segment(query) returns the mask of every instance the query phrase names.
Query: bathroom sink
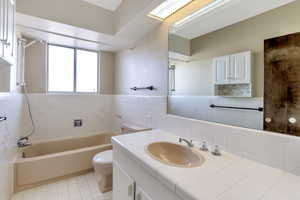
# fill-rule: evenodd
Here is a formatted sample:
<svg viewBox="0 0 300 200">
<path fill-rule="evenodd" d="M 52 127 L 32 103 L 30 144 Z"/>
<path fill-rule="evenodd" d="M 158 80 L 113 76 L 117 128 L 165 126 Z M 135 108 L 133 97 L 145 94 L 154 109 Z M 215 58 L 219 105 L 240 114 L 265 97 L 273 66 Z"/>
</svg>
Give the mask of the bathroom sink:
<svg viewBox="0 0 300 200">
<path fill-rule="evenodd" d="M 178 167 L 189 168 L 198 167 L 202 165 L 205 161 L 204 157 L 198 152 L 197 151 L 187 147 L 178 144 L 166 142 L 155 142 L 157 143 L 152 143 L 147 146 L 146 148 L 146 152 L 153 158 L 165 164 Z"/>
</svg>

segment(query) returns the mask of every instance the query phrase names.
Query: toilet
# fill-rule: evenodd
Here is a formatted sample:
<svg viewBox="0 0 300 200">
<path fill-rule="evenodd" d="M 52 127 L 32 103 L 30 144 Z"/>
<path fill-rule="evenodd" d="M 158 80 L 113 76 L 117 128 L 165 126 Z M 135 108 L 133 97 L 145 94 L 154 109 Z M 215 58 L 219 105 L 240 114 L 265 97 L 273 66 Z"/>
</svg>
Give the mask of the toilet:
<svg viewBox="0 0 300 200">
<path fill-rule="evenodd" d="M 107 150 L 96 154 L 93 158 L 93 164 L 97 181 L 99 185 L 99 188 L 102 193 L 108 192 L 112 190 L 112 171 L 113 171 L 112 167 L 113 159 L 112 160 L 113 155 L 113 151 L 111 150 Z M 121 129 L 121 134 L 126 134 L 138 132 L 143 131 L 152 130 L 149 128 L 145 128 L 126 124 L 122 124 Z"/>
<path fill-rule="evenodd" d="M 97 182 L 98 182 L 100 191 L 103 193 L 107 192 L 112 190 L 112 156 L 113 152 L 112 150 L 108 150 L 99 153 L 94 156 L 93 160 L 93 164 L 95 171 Z"/>
</svg>

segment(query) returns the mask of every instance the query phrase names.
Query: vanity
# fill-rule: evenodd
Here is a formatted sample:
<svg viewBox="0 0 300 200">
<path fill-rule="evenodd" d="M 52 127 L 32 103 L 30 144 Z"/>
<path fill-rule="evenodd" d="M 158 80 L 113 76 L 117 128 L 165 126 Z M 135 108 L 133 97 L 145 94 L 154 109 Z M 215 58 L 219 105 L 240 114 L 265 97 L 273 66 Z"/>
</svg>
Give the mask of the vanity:
<svg viewBox="0 0 300 200">
<path fill-rule="evenodd" d="M 170 133 L 159 130 L 153 130 L 135 134 L 113 137 L 112 141 L 114 150 L 113 155 L 113 200 L 249 200 L 298 200 L 300 197 L 299 184 L 300 186 L 300 177 L 291 174 L 262 164 L 239 157 L 223 151 L 221 156 L 215 156 L 210 152 L 200 151 L 198 142 L 194 142 L 194 147 L 189 147 L 185 142 L 179 143 L 178 137 Z M 159 161 L 160 156 L 164 156 L 164 151 L 169 154 L 168 149 L 173 152 L 175 157 L 166 157 L 165 162 Z M 188 155 L 187 162 L 182 161 L 181 155 Z M 183 165 L 190 162 L 187 167 Z"/>
</svg>

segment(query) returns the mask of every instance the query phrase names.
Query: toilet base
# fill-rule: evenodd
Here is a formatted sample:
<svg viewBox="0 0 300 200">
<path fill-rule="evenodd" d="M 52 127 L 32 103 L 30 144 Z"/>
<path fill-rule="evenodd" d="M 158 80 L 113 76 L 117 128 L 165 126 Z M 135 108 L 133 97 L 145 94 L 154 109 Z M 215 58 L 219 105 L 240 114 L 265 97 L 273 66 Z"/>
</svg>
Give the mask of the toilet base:
<svg viewBox="0 0 300 200">
<path fill-rule="evenodd" d="M 112 191 L 112 177 L 113 179 L 112 175 L 108 175 L 106 176 L 102 176 L 98 184 L 99 186 L 99 190 L 103 193 L 104 193 Z"/>
</svg>

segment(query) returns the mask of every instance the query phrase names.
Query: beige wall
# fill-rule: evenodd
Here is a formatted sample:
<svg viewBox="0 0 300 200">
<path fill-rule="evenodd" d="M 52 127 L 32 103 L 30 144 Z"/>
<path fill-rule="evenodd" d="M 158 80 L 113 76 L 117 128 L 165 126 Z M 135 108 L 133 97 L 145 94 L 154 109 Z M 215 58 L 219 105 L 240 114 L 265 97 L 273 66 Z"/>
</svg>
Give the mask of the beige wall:
<svg viewBox="0 0 300 200">
<path fill-rule="evenodd" d="M 47 93 L 47 62 L 46 58 L 47 54 L 47 44 L 36 43 L 35 44 L 27 48 L 26 49 L 25 72 L 25 77 L 27 88 L 29 93 Z M 100 55 L 100 77 L 99 86 L 101 94 L 112 94 L 113 90 L 114 78 L 113 73 L 114 75 L 114 53 L 108 52 L 100 52 L 99 57 Z"/>
<path fill-rule="evenodd" d="M 26 47 L 25 60 L 25 80 L 27 88 L 29 93 L 46 93 L 47 89 L 47 78 L 46 74 L 47 70 L 46 66 L 47 62 L 46 57 L 47 54 L 46 49 L 46 44 L 42 43 L 36 43 L 31 46 L 27 48 Z"/>
<path fill-rule="evenodd" d="M 99 56 L 100 56 L 100 93 L 103 94 L 113 94 L 114 78 L 114 66 L 115 62 L 114 60 L 115 58 L 114 53 L 106 52 L 101 52 Z"/>
<path fill-rule="evenodd" d="M 176 95 L 193 95 L 214 96 L 214 88 L 213 81 L 212 68 L 210 60 L 200 60 L 202 59 L 189 62 L 185 62 L 176 60 L 170 60 L 170 64 L 175 64 L 176 68 L 175 73 L 175 84 L 176 90 L 171 94 Z"/>
<path fill-rule="evenodd" d="M 188 56 L 190 56 L 191 46 L 191 41 L 189 39 L 183 38 L 179 36 L 172 34 L 170 34 L 168 39 L 169 45 L 169 51 L 174 52 Z"/>
<path fill-rule="evenodd" d="M 187 85 L 191 85 L 200 82 L 203 76 L 199 74 L 206 74 L 208 78 L 206 84 L 200 86 L 207 88 L 193 91 L 189 91 L 193 94 L 197 93 L 206 96 L 207 92 L 203 94 L 203 90 L 208 91 L 211 91 L 212 79 L 212 58 L 219 56 L 250 50 L 254 52 L 254 96 L 263 97 L 264 61 L 264 40 L 270 38 L 288 34 L 300 31 L 300 25 L 299 21 L 300 17 L 300 1 L 296 1 L 296 2 L 255 17 L 220 30 L 192 40 L 191 44 L 192 62 L 184 64 L 186 71 L 191 70 L 190 74 L 190 83 L 184 83 Z"/>
<path fill-rule="evenodd" d="M 17 12 L 46 19 L 51 20 L 65 24 L 71 25 L 103 33 L 110 34 L 115 33 L 115 30 L 113 20 L 113 12 L 105 9 L 80 0 L 63 0 L 65 1 L 57 0 L 20 0 L 17 4 Z"/>
<path fill-rule="evenodd" d="M 5 64 L 0 62 L 0 93 L 3 92 L 9 92 L 10 90 L 10 66 L 9 66 Z"/>
<path fill-rule="evenodd" d="M 127 49 L 117 53 L 115 63 L 115 81 L 114 94 L 127 94 L 150 95 L 159 95 L 166 94 L 167 89 L 167 85 L 168 45 L 168 40 L 167 36 L 168 28 L 166 25 L 162 25 L 154 31 L 150 33 L 132 49 Z M 138 86 L 148 86 L 152 85 L 157 89 L 154 91 L 149 91 L 145 90 L 141 91 L 134 91 L 130 90 L 131 87 Z"/>
<path fill-rule="evenodd" d="M 263 78 L 264 74 L 263 41 L 266 39 L 300 31 L 300 25 L 299 21 L 300 17 L 300 0 L 276 9 L 250 19 L 198 38 L 192 40 L 191 50 L 193 62 L 185 65 L 191 65 L 194 71 L 193 75 L 199 75 L 200 71 L 196 66 L 201 66 L 205 73 L 209 75 L 212 64 L 212 58 L 218 56 L 249 50 L 253 51 L 255 57 L 254 68 L 255 66 L 254 81 L 255 85 L 254 96 L 259 97 L 263 97 Z M 167 89 L 166 84 L 167 77 L 166 73 L 167 65 L 167 35 L 168 29 L 166 24 L 164 24 L 141 40 L 134 49 L 125 50 L 117 53 L 116 58 L 115 81 L 115 94 L 149 94 L 149 92 L 133 92 L 128 89 L 132 86 L 139 85 L 146 85 L 153 84 L 160 89 L 150 94 L 165 94 Z M 203 91 L 207 95 L 212 93 L 211 86 Z M 200 91 L 194 91 L 193 94 L 200 93 Z M 196 84 L 201 84 L 199 79 Z M 212 77 L 209 81 L 213 82 Z"/>
</svg>

